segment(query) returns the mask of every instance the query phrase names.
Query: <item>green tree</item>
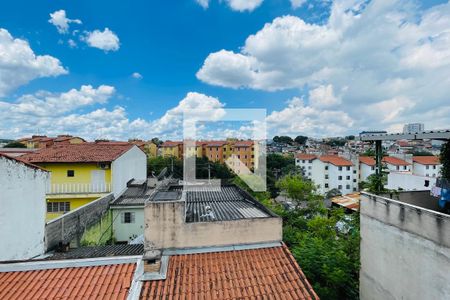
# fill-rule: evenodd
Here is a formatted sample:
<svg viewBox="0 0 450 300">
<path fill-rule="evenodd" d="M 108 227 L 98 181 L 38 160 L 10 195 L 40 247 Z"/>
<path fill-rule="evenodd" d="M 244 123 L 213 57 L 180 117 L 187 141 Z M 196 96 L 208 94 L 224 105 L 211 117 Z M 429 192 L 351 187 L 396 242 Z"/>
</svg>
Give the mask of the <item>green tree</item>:
<svg viewBox="0 0 450 300">
<path fill-rule="evenodd" d="M 12 141 L 14 142 L 11 142 L 5 145 L 4 148 L 26 148 L 26 145 L 23 144 L 17 141 Z"/>
<path fill-rule="evenodd" d="M 294 203 L 295 209 L 299 209 L 303 203 L 309 207 L 319 208 L 323 202 L 323 197 L 317 193 L 316 187 L 311 181 L 303 179 L 303 177 L 299 175 L 287 175 L 279 180 L 276 185 L 282 192 L 285 196 L 291 199 Z"/>
<path fill-rule="evenodd" d="M 442 146 L 440 155 L 440 159 L 442 166 L 441 171 L 441 175 L 443 178 L 450 179 L 450 141 L 448 141 L 443 145 Z"/>
<path fill-rule="evenodd" d="M 273 139 L 274 142 L 279 143 L 283 143 L 291 145 L 293 143 L 293 139 L 291 137 L 287 136 L 275 136 Z"/>
<path fill-rule="evenodd" d="M 308 139 L 308 137 L 300 135 L 298 136 L 293 140 L 298 144 L 303 145 L 304 145 Z"/>
</svg>

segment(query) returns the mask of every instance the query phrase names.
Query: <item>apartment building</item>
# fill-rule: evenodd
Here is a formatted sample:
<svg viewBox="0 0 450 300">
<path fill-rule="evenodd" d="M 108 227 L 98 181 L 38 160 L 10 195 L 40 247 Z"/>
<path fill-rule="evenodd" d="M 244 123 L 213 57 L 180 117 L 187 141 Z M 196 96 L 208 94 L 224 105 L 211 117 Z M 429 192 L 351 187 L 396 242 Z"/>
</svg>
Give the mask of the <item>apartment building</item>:
<svg viewBox="0 0 450 300">
<path fill-rule="evenodd" d="M 297 165 L 301 167 L 305 170 L 305 177 L 312 180 L 318 187 L 320 193 L 324 194 L 334 189 L 338 190 L 343 194 L 348 194 L 358 190 L 358 184 L 357 171 L 354 167 L 351 161 L 336 155 L 319 156 L 313 155 L 297 154 Z"/>
<path fill-rule="evenodd" d="M 411 163 L 397 157 L 391 156 L 387 156 L 383 157 L 382 162 L 385 167 L 388 171 L 395 172 L 410 172 L 411 170 Z"/>
<path fill-rule="evenodd" d="M 183 157 L 183 142 L 181 141 L 167 141 L 160 145 L 160 152 L 161 156 L 166 157 L 172 157 L 180 159 L 184 158 Z"/>
<path fill-rule="evenodd" d="M 438 177 L 440 173 L 441 165 L 439 157 L 435 156 L 414 156 L 412 160 L 412 170 L 413 174 L 421 176 L 430 177 Z"/>
<path fill-rule="evenodd" d="M 375 173 L 375 167 L 376 163 L 374 158 L 373 157 L 365 156 L 360 156 L 359 159 L 359 181 L 366 181 L 369 176 Z"/>
<path fill-rule="evenodd" d="M 231 154 L 235 157 L 240 160 L 240 163 L 249 169 L 253 169 L 255 166 L 255 143 L 254 141 L 250 141 L 246 140 L 248 141 L 237 141 L 231 144 Z"/>
<path fill-rule="evenodd" d="M 146 154 L 135 145 L 128 143 L 84 143 L 80 144 L 68 144 L 44 148 L 32 153 L 21 156 L 20 159 L 37 165 L 51 172 L 46 194 L 47 204 L 47 220 L 55 218 L 67 212 L 84 205 L 109 193 L 117 195 L 125 189 L 128 181 L 132 179 L 146 179 Z"/>
<path fill-rule="evenodd" d="M 68 135 L 59 135 L 56 137 L 48 137 L 44 135 L 34 135 L 30 138 L 24 138 L 17 140 L 24 145 L 29 149 L 44 148 L 50 147 L 54 145 L 67 144 L 78 144 L 86 142 L 85 140 L 79 137 Z"/>
</svg>

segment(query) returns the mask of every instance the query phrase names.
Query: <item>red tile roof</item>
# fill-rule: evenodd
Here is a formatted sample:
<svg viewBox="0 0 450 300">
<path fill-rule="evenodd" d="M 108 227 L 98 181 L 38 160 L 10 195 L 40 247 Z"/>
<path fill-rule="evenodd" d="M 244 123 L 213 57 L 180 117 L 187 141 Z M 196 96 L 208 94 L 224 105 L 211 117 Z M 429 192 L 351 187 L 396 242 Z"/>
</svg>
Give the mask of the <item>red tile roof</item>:
<svg viewBox="0 0 450 300">
<path fill-rule="evenodd" d="M 250 141 L 246 140 L 248 141 L 236 141 L 234 144 L 235 147 L 249 147 L 254 145 L 254 141 Z"/>
<path fill-rule="evenodd" d="M 109 265 L 85 267 L 78 267 L 27 271 L 5 272 L 0 272 L 0 299 L 108 299 L 126 299 L 132 280 L 136 264 L 134 263 Z"/>
<path fill-rule="evenodd" d="M 112 162 L 135 145 L 128 143 L 119 144 L 113 143 L 83 143 L 81 144 L 64 144 L 42 149 L 32 153 L 21 156 L 21 160 L 27 161 L 33 163 L 51 163 L 68 162 L 72 163 L 77 162 Z"/>
<path fill-rule="evenodd" d="M 183 142 L 181 141 L 165 141 L 162 145 L 161 143 L 161 147 L 174 147 L 179 145 L 183 145 Z"/>
<path fill-rule="evenodd" d="M 365 165 L 371 166 L 375 166 L 376 162 L 374 158 L 373 157 L 365 156 L 360 156 L 359 159 L 360 163 L 367 164 Z"/>
<path fill-rule="evenodd" d="M 141 299 L 264 299 L 319 299 L 294 258 L 285 245 L 279 247 L 258 249 L 207 253 L 180 255 L 170 256 L 166 280 L 144 281 L 141 291 Z"/>
<path fill-rule="evenodd" d="M 412 161 L 423 165 L 439 165 L 440 163 L 440 158 L 436 156 L 414 156 Z"/>
<path fill-rule="evenodd" d="M 392 165 L 401 166 L 406 166 L 411 164 L 408 162 L 399 158 L 390 156 L 385 156 L 387 157 L 383 157 L 382 162 L 387 163 Z"/>
<path fill-rule="evenodd" d="M 296 157 L 297 159 L 304 160 L 312 160 L 317 158 L 317 156 L 312 154 L 298 153 L 297 152 Z"/>
<path fill-rule="evenodd" d="M 320 160 L 327 163 L 330 163 L 336 166 L 353 166 L 352 162 L 339 156 L 333 155 L 329 155 L 327 156 L 323 156 L 319 157 Z"/>
</svg>

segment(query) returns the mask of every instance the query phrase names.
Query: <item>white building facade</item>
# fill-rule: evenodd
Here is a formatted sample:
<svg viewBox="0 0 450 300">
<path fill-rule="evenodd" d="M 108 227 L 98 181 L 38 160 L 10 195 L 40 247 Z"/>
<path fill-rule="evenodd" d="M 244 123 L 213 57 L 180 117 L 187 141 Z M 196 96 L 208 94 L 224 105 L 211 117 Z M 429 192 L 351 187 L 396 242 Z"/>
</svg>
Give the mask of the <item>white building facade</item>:
<svg viewBox="0 0 450 300">
<path fill-rule="evenodd" d="M 366 181 L 369 176 L 373 174 L 375 174 L 375 161 L 372 157 L 362 156 L 360 157 L 359 158 L 359 181 Z"/>
<path fill-rule="evenodd" d="M 438 157 L 434 156 L 415 156 L 413 158 L 412 171 L 414 175 L 416 175 L 428 177 L 438 177 L 442 166 L 440 162 Z"/>
<path fill-rule="evenodd" d="M 35 257 L 44 253 L 44 247 L 46 204 L 45 198 L 46 184 L 49 176 L 48 172 L 30 164 L 24 163 L 13 158 L 4 155 L 0 155 L 0 185 L 1 189 L 0 196 L 0 238 L 2 245 L 0 248 L 0 260 L 23 260 Z"/>
</svg>

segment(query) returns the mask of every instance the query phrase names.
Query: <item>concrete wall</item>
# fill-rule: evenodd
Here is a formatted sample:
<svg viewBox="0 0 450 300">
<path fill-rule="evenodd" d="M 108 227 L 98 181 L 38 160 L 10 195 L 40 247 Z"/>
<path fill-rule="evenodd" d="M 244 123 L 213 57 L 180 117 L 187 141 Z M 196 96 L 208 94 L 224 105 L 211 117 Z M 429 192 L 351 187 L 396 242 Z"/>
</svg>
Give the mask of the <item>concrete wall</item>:
<svg viewBox="0 0 450 300">
<path fill-rule="evenodd" d="M 116 197 L 123 191 L 126 187 L 127 182 L 133 178 L 139 180 L 147 178 L 147 157 L 145 153 L 136 146 L 134 146 L 129 150 L 114 161 L 112 163 L 112 191 Z"/>
<path fill-rule="evenodd" d="M 400 188 L 407 191 L 420 190 L 418 191 L 426 190 L 430 190 L 434 186 L 436 182 L 436 178 L 423 176 L 413 175 L 409 173 L 397 172 L 390 172 L 388 175 L 388 182 L 386 186 L 388 189 L 392 189 L 396 190 Z M 428 187 L 424 185 L 427 180 L 429 182 Z"/>
<path fill-rule="evenodd" d="M 441 165 L 424 165 L 414 162 L 413 163 L 413 174 L 422 176 L 435 177 L 439 176 Z"/>
<path fill-rule="evenodd" d="M 60 243 L 64 244 L 68 244 L 75 239 L 80 239 L 85 230 L 100 221 L 100 220 L 105 214 L 108 211 L 110 202 L 115 199 L 112 193 L 106 196 L 98 199 L 48 222 L 45 227 L 45 247 L 47 251 L 56 248 Z"/>
<path fill-rule="evenodd" d="M 361 163 L 360 164 L 360 180 L 362 181 L 366 181 L 369 176 L 375 173 L 375 167 L 371 166 Z"/>
<path fill-rule="evenodd" d="M 246 219 L 229 221 L 185 223 L 185 200 L 178 201 L 156 202 L 149 201 L 145 207 L 145 249 L 189 248 L 200 247 L 234 245 L 281 241 L 282 237 L 282 219 L 277 217 Z"/>
<path fill-rule="evenodd" d="M 364 192 L 360 203 L 361 247 L 360 294 L 361 299 L 450 299 L 450 216 L 397 201 L 377 196 L 368 196 Z"/>
<path fill-rule="evenodd" d="M 48 179 L 48 173 L 39 169 L 32 168 L 15 160 L 0 156 L 0 235 L 1 246 L 0 247 L 0 260 L 17 260 L 28 259 L 44 253 L 44 233 L 46 208 L 45 195 L 46 184 Z"/>
<path fill-rule="evenodd" d="M 132 240 L 136 237 L 144 233 L 144 207 L 129 207 L 124 206 L 120 207 L 116 207 L 112 208 L 113 220 L 113 236 L 117 242 L 128 242 Z M 134 223 L 122 223 L 122 219 L 121 214 L 125 212 L 132 212 L 135 216 Z M 130 237 L 134 236 L 134 238 Z"/>
</svg>

